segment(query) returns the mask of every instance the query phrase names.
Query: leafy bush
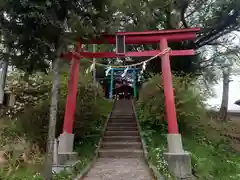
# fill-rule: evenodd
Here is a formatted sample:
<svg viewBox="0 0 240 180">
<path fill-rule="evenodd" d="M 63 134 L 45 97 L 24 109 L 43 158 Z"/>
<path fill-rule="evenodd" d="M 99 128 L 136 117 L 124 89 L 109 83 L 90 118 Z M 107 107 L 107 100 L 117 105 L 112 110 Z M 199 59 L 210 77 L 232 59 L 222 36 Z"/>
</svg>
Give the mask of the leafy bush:
<svg viewBox="0 0 240 180">
<path fill-rule="evenodd" d="M 17 143 L 18 142 L 20 138 L 19 138 L 21 134 L 21 131 L 17 128 L 15 123 L 8 119 L 4 119 L 0 121 L 0 143 L 1 147 L 0 150 L 2 150 L 2 147 L 9 145 L 9 141 L 10 142 L 13 144 L 13 143 Z"/>
<path fill-rule="evenodd" d="M 100 119 L 101 113 L 99 105 L 98 107 L 98 102 L 102 101 L 103 97 L 101 92 L 102 92 L 101 88 L 97 88 L 95 87 L 87 81 L 81 81 L 78 87 L 77 102 L 74 120 L 74 128 L 75 140 L 77 141 L 89 132 L 93 133 L 94 129 L 94 124 L 96 120 Z M 48 129 L 49 117 L 49 99 L 39 104 L 34 107 L 26 108 L 23 114 L 17 118 L 17 125 L 33 143 L 37 143 L 41 149 L 45 149 L 46 145 L 46 141 Z M 65 95 L 65 91 L 62 87 L 58 108 L 57 120 L 56 137 L 57 137 L 62 133 L 63 123 L 64 117 L 66 97 L 62 97 Z M 96 95 L 96 102 L 94 96 L 94 95 Z"/>
<path fill-rule="evenodd" d="M 166 167 L 166 163 L 163 158 L 163 152 L 166 151 L 166 146 L 167 120 L 165 114 L 165 102 L 164 91 L 162 83 L 162 78 L 159 74 L 149 79 L 149 81 L 144 84 L 140 92 L 140 97 L 137 103 L 137 109 L 140 122 L 142 129 L 142 134 L 145 141 L 148 147 L 148 152 L 149 159 L 155 166 L 158 171 L 167 179 L 171 179 Z M 177 118 L 180 131 L 185 134 L 191 134 L 192 130 L 196 128 L 192 127 L 200 121 L 200 117 L 204 117 L 205 113 L 204 103 L 204 97 L 201 93 L 197 84 L 189 77 L 181 77 L 173 76 L 173 84 L 175 99 Z"/>
<path fill-rule="evenodd" d="M 45 100 L 48 99 L 51 86 L 51 81 L 50 76 L 41 73 L 37 73 L 30 76 L 29 77 L 28 79 L 24 79 L 24 72 L 20 71 L 13 71 L 8 73 L 8 75 L 6 85 L 6 91 L 10 93 L 13 93 L 16 97 L 16 101 L 14 107 L 6 107 L 2 106 L 0 113 L 0 117 L 2 117 L 6 116 L 11 119 L 12 119 L 22 113 L 27 106 L 30 107 L 37 105 L 40 102 Z"/>
<path fill-rule="evenodd" d="M 181 77 L 173 76 L 173 84 L 175 99 L 177 118 L 179 125 L 180 130 L 183 132 L 188 128 L 189 123 L 199 121 L 200 117 L 204 117 L 205 112 L 204 103 L 204 97 L 201 93 L 198 86 L 191 78 L 187 77 Z M 165 102 L 163 85 L 161 83 L 163 78 L 159 75 L 155 75 L 157 76 L 152 77 L 148 82 L 144 84 L 142 89 L 140 92 L 140 97 L 138 103 L 138 109 L 140 117 L 139 119 L 143 122 L 149 122 L 154 125 L 158 126 L 158 125 L 163 127 L 162 131 L 167 132 L 167 121 L 165 115 Z"/>
<path fill-rule="evenodd" d="M 5 178 L 15 180 L 20 179 L 42 179 L 37 175 L 32 175 L 41 168 L 42 160 L 42 154 L 45 150 L 48 130 L 49 116 L 50 102 L 51 76 L 52 75 L 34 74 L 28 77 L 28 79 L 23 79 L 23 74 L 13 72 L 8 78 L 7 90 L 15 94 L 17 102 L 13 108 L 6 107 L 2 107 L 0 114 L 1 117 L 8 116 L 7 120 L 8 124 L 0 127 L 0 134 L 3 138 L 0 140 L 1 150 L 7 152 L 20 153 L 20 156 L 15 159 L 11 155 L 11 163 L 3 169 L 0 169 L 0 179 Z M 84 148 L 88 154 L 88 158 L 80 156 L 84 160 L 78 170 L 82 169 L 94 155 L 94 151 L 101 135 L 102 129 L 108 113 L 111 109 L 111 102 L 103 98 L 103 91 L 100 86 L 93 87 L 91 77 L 80 75 L 80 81 L 78 85 L 77 103 L 76 108 L 74 126 L 74 132 L 77 151 L 81 156 Z M 68 73 L 61 72 L 60 90 L 57 119 L 56 138 L 62 133 L 64 116 L 68 81 Z M 39 166 L 37 170 L 29 173 L 17 173 L 23 171 L 22 169 L 30 169 L 24 165 L 28 165 L 33 166 Z M 56 175 L 54 179 L 71 179 L 68 173 L 66 176 L 60 175 Z M 23 157 L 27 157 L 27 161 L 22 163 L 22 154 L 26 156 Z M 16 145 L 22 148 L 17 151 Z M 37 153 L 36 154 L 33 147 L 37 148 Z M 89 146 L 91 146 L 91 154 L 89 151 Z"/>
<path fill-rule="evenodd" d="M 194 136 L 187 136 L 183 137 L 183 140 L 185 149 L 191 152 L 192 162 L 194 175 L 200 180 L 208 179 L 209 180 L 221 179 L 225 180 L 238 180 L 240 176 L 239 171 L 240 173 L 240 160 L 239 153 L 233 152 L 228 143 L 222 142 L 220 145 L 218 141 L 211 141 L 205 137 L 205 134 L 199 135 L 194 134 Z M 220 135 L 218 139 L 221 139 Z"/>
<path fill-rule="evenodd" d="M 204 103 L 206 98 L 208 98 L 208 94 L 202 93 L 198 83 L 187 77 L 177 77 L 173 76 L 173 84 L 174 90 L 178 124 L 180 130 L 183 134 L 183 139 L 184 149 L 191 152 L 193 174 L 200 180 L 208 179 L 209 180 L 221 179 L 225 180 L 236 180 L 240 177 L 239 173 L 240 168 L 239 163 L 240 162 L 239 153 L 232 151 L 229 142 L 225 141 L 221 134 L 222 132 L 227 131 L 223 128 L 215 128 L 221 123 L 218 121 L 212 126 L 214 120 L 209 118 L 206 112 Z M 169 175 L 166 168 L 162 155 L 166 151 L 167 143 L 166 132 L 167 134 L 167 122 L 165 119 L 164 94 L 162 85 L 158 85 L 161 80 L 161 76 L 155 76 L 146 83 L 140 93 L 140 97 L 137 108 L 140 121 L 141 121 L 142 133 L 144 139 L 148 147 L 148 152 L 149 159 L 156 167 L 160 173 L 168 179 Z"/>
</svg>

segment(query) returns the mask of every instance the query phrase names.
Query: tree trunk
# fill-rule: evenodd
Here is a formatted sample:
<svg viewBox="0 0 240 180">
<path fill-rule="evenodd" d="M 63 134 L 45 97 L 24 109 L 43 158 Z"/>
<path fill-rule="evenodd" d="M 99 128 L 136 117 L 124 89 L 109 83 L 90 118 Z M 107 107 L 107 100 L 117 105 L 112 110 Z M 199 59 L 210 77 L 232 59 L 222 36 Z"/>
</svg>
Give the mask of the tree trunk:
<svg viewBox="0 0 240 180">
<path fill-rule="evenodd" d="M 0 78 L 0 104 L 3 104 L 4 98 L 4 93 L 6 82 L 7 75 L 8 69 L 8 61 L 6 61 L 2 60 L 2 70 Z"/>
<path fill-rule="evenodd" d="M 57 53 L 57 56 L 53 63 L 53 74 L 52 93 L 50 111 L 49 124 L 48 133 L 47 152 L 46 160 L 45 164 L 45 168 L 44 179 L 47 180 L 52 180 L 52 170 L 53 158 L 54 144 L 57 118 L 58 102 L 59 91 L 60 83 L 60 48 Z"/>
<path fill-rule="evenodd" d="M 230 69 L 229 66 L 225 72 L 223 69 L 223 86 L 222 101 L 220 111 L 220 119 L 224 121 L 228 120 L 227 119 L 228 109 L 229 91 L 229 87 L 230 79 L 229 81 L 230 75 Z"/>
</svg>

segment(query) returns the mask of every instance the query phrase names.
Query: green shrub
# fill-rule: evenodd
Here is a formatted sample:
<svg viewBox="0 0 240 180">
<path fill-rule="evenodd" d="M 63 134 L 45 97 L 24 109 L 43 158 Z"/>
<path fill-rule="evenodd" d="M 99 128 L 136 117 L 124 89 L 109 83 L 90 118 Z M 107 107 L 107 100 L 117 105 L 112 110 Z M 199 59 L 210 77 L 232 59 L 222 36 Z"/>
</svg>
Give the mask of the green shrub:
<svg viewBox="0 0 240 180">
<path fill-rule="evenodd" d="M 224 132 L 224 128 L 221 128 L 221 132 L 216 133 L 217 129 L 214 129 L 211 124 L 210 119 L 205 111 L 205 107 L 204 103 L 206 98 L 208 98 L 208 94 L 202 94 L 199 83 L 187 77 L 177 77 L 173 76 L 173 83 L 178 123 L 180 131 L 183 135 L 182 138 L 185 150 L 191 152 L 191 154 L 193 173 L 198 180 L 213 180 L 217 179 L 226 180 L 235 180 L 239 179 L 240 166 L 239 165 L 239 153 L 232 151 L 229 142 L 224 141 L 224 140 L 219 133 Z M 158 83 L 162 81 L 160 76 L 155 76 L 146 83 L 140 93 L 140 98 L 137 105 L 139 118 L 141 124 L 143 137 L 148 147 L 149 154 L 148 152 L 149 159 L 157 168 L 159 172 L 166 177 L 170 174 L 167 171 L 162 156 L 163 152 L 166 152 L 167 142 L 166 134 L 167 132 L 167 122 L 165 117 L 164 96 L 163 87 Z M 211 133 L 213 133 L 215 137 L 211 138 Z"/>
<path fill-rule="evenodd" d="M 15 145 L 16 144 L 22 148 L 20 153 L 25 153 L 29 158 L 30 166 L 42 164 L 42 161 L 35 161 L 42 158 L 41 153 L 44 153 L 46 147 L 49 119 L 50 101 L 51 75 L 36 74 L 31 76 L 26 80 L 23 79 L 21 73 L 20 74 L 10 75 L 8 81 L 8 89 L 16 94 L 17 100 L 16 104 L 13 108 L 5 107 L 1 108 L 0 116 L 8 116 L 8 125 L 0 127 L 0 134 L 2 138 L 0 141 L 0 145 L 4 147 L 4 151 L 7 148 L 16 152 Z M 103 126 L 107 116 L 111 109 L 111 103 L 103 97 L 103 91 L 100 86 L 96 87 L 92 85 L 92 80 L 87 76 L 80 75 L 80 80 L 78 85 L 77 102 L 74 120 L 75 147 L 77 153 L 78 151 L 82 160 L 82 164 L 78 168 L 79 171 L 90 161 L 96 148 L 96 145 L 100 138 Z M 65 109 L 66 97 L 68 92 L 67 88 L 68 82 L 68 73 L 61 73 L 60 89 L 57 118 L 56 133 L 57 138 L 62 132 Z M 7 179 L 17 180 L 18 179 L 34 179 L 38 180 L 43 179 L 32 172 L 19 174 L 17 171 L 24 171 L 18 169 L 30 169 L 25 167 L 26 163 L 22 163 L 15 169 L 15 165 L 13 160 L 13 167 L 10 176 L 7 176 Z M 56 175 L 54 179 L 73 179 L 73 177 L 68 174 Z M 4 179 L 8 170 L 3 169 L 2 172 L 0 168 L 0 179 Z M 37 145 L 36 148 L 40 148 L 39 154 L 34 153 L 32 150 L 32 145 Z M 32 158 L 32 153 L 37 156 L 36 159 Z M 14 148 L 8 145 L 13 144 Z M 43 167 L 39 167 L 37 171 Z"/>
<path fill-rule="evenodd" d="M 142 129 L 142 134 L 145 141 L 148 147 L 148 152 L 149 160 L 155 165 L 157 170 L 167 179 L 171 179 L 168 171 L 166 167 L 166 163 L 163 159 L 163 152 L 166 151 L 167 144 L 166 139 L 167 129 L 168 129 L 167 125 L 168 123 L 165 114 L 165 102 L 164 91 L 162 83 L 162 78 L 159 74 L 148 80 L 143 86 L 140 92 L 140 97 L 137 103 L 137 109 L 140 122 Z M 192 134 L 193 131 L 195 131 L 194 125 L 198 124 L 200 117 L 204 117 L 205 113 L 204 103 L 204 99 L 198 87 L 190 77 L 181 77 L 173 76 L 173 84 L 175 99 L 177 118 L 180 132 L 184 134 Z"/>
<path fill-rule="evenodd" d="M 45 141 L 46 141 L 48 129 L 49 109 L 49 102 L 47 101 L 45 101 L 41 103 L 34 107 L 32 107 L 26 108 L 24 113 L 16 118 L 16 122 L 17 126 L 23 134 L 24 135 L 34 144 L 38 144 L 41 149 L 45 147 L 46 145 Z"/>
<path fill-rule="evenodd" d="M 203 117 L 205 113 L 205 109 L 204 98 L 205 98 L 201 93 L 197 84 L 193 80 L 188 77 L 181 77 L 173 76 L 173 84 L 175 99 L 177 118 L 180 130 L 184 133 L 184 131 L 189 132 L 185 130 L 190 127 L 188 125 L 192 122 L 200 121 L 200 117 Z M 152 124 L 155 126 L 162 126 L 164 132 L 167 132 L 167 121 L 165 115 L 165 104 L 164 91 L 162 83 L 162 79 L 160 75 L 155 75 L 157 76 L 152 77 L 148 82 L 144 84 L 142 89 L 140 92 L 140 96 L 137 108 L 138 108 L 139 118 L 143 123 Z"/>
<path fill-rule="evenodd" d="M 98 106 L 98 102 L 103 101 L 102 89 L 99 87 L 97 88 L 92 85 L 88 80 L 84 79 L 84 81 L 80 81 L 78 88 L 77 102 L 74 120 L 74 128 L 75 140 L 77 141 L 89 133 L 94 133 L 95 129 L 95 123 L 100 120 L 106 120 L 101 118 L 101 107 Z M 25 134 L 28 139 L 34 143 L 38 144 L 41 149 L 44 150 L 46 146 L 46 141 L 48 129 L 50 104 L 49 100 L 45 100 L 40 103 L 34 107 L 25 108 L 25 110 L 23 114 L 17 118 L 17 125 Z M 65 98 L 66 92 L 66 80 L 61 85 L 61 90 L 58 108 L 57 120 L 56 137 L 58 137 L 62 133 L 65 108 L 66 96 Z M 94 95 L 96 95 L 96 102 L 94 96 Z"/>
<path fill-rule="evenodd" d="M 45 75 L 47 74 L 37 73 L 32 75 L 27 78 L 29 79 L 24 79 L 24 72 L 20 71 L 13 71 L 8 74 L 6 86 L 6 90 L 16 95 L 16 101 L 14 107 L 8 107 L 2 106 L 0 113 L 0 117 L 2 117 L 6 116 L 11 119 L 12 119 L 22 113 L 26 108 L 27 107 L 32 107 L 40 103 L 40 102 L 48 99 L 51 86 L 51 76 Z"/>
</svg>

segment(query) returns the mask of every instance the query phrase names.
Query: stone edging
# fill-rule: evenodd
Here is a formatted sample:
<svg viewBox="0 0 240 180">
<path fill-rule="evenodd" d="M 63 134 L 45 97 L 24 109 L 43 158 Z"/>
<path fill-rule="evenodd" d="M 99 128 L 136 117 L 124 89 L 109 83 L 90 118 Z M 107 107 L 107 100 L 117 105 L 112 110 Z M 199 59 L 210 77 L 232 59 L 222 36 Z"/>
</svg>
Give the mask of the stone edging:
<svg viewBox="0 0 240 180">
<path fill-rule="evenodd" d="M 75 179 L 76 180 L 80 180 L 84 178 L 93 166 L 96 161 L 98 157 L 98 153 L 101 146 L 104 134 L 107 127 L 108 122 L 110 117 L 111 117 L 113 109 L 114 109 L 116 100 L 114 100 L 111 112 L 109 113 L 106 121 L 105 122 L 103 130 L 102 135 L 98 143 L 98 146 L 95 151 L 95 155 L 91 161 L 90 162 Z"/>
<path fill-rule="evenodd" d="M 138 119 L 135 107 L 135 102 L 136 101 L 132 100 L 132 105 L 135 117 L 136 117 L 137 124 L 141 139 L 141 141 L 142 145 L 145 158 L 144 158 L 149 167 L 149 168 L 151 172 L 152 176 L 154 176 L 155 180 L 164 180 L 163 176 L 158 172 L 156 167 L 147 159 L 149 159 L 148 154 L 148 152 L 146 144 L 142 134 L 142 130 L 140 125 Z M 158 179 L 159 178 L 161 179 Z"/>
</svg>

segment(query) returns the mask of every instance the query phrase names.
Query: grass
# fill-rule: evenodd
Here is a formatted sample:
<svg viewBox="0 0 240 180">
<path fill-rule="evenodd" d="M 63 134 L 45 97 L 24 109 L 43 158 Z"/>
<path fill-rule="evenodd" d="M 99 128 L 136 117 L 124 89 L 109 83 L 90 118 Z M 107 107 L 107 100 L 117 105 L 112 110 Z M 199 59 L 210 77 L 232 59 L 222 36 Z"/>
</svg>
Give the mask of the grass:
<svg viewBox="0 0 240 180">
<path fill-rule="evenodd" d="M 0 179 L 3 180 L 28 180 L 33 179 L 34 176 L 35 178 L 36 173 L 37 175 L 41 168 L 42 167 L 38 165 L 28 164 L 30 165 L 23 166 L 13 172 L 8 176 L 6 176 L 6 173 L 5 173 L 1 175 L 0 174 Z"/>
<path fill-rule="evenodd" d="M 68 172 L 63 172 L 59 174 L 55 175 L 54 179 L 59 180 L 71 180 L 86 167 L 93 158 L 95 155 L 95 151 L 96 149 L 101 136 L 104 125 L 108 115 L 111 110 L 112 104 L 109 100 L 101 99 L 96 102 L 100 108 L 99 109 L 101 115 L 96 120 L 93 124 L 91 124 L 92 128 L 92 132 L 88 132 L 87 136 L 82 138 L 83 139 L 78 142 L 76 142 L 75 147 L 75 151 L 78 152 L 80 161 L 76 164 L 75 170 L 70 173 Z M 35 175 L 42 170 L 40 164 L 27 164 L 22 166 L 21 165 L 18 169 L 14 169 L 8 177 L 3 177 L 5 176 L 7 171 L 0 171 L 0 179 L 15 180 L 31 180 L 29 179 L 37 180 L 41 180 L 42 178 L 38 176 Z M 9 123 L 12 121 L 8 120 L 1 120 L 0 123 L 0 130 L 4 129 L 8 131 L 3 131 L 6 132 L 13 132 L 9 129 L 14 128 L 15 128 L 14 123 Z M 12 142 L 18 139 L 18 134 L 12 133 L 6 133 L 8 134 L 4 134 L 9 142 Z M 1 146 L 6 143 L 5 139 L 2 143 L 0 142 Z M 7 136 L 12 136 L 10 137 Z"/>
<path fill-rule="evenodd" d="M 189 132 L 184 133 L 183 138 L 184 149 L 191 152 L 192 158 L 193 173 L 197 178 L 199 180 L 240 180 L 240 153 L 236 147 L 239 147 L 240 143 L 239 141 L 237 142 L 233 139 L 224 136 L 221 134 L 230 134 L 233 136 L 239 135 L 240 126 L 240 122 L 235 120 L 224 123 L 214 120 L 209 120 L 209 119 L 205 122 L 201 122 L 205 125 L 200 129 L 196 129 L 188 133 Z M 149 154 L 149 159 L 157 168 L 162 175 L 168 180 L 172 179 L 171 178 L 168 172 L 166 162 L 163 161 L 163 152 L 166 152 L 167 144 L 166 135 L 162 133 L 167 132 L 166 127 L 147 124 L 141 124 L 144 138 L 148 146 Z"/>
<path fill-rule="evenodd" d="M 13 155 L 12 157 L 8 159 L 8 165 L 3 167 L 0 167 L 0 179 L 3 180 L 23 180 L 30 176 L 32 177 L 35 174 L 40 171 L 42 165 L 38 162 L 32 163 L 30 164 L 26 163 L 22 163 L 20 166 L 17 158 L 20 152 L 24 151 L 24 147 L 27 148 L 29 147 L 27 142 L 23 140 L 25 139 L 21 137 L 20 138 L 20 133 L 17 129 L 14 122 L 12 120 L 8 119 L 0 119 L 0 138 L 1 136 L 0 144 L 2 148 L 1 150 L 3 150 L 6 148 L 8 149 L 7 147 L 3 147 L 5 146 L 12 147 L 8 150 L 13 150 Z M 20 145 L 21 149 L 22 150 L 16 150 L 15 148 L 19 147 Z"/>
<path fill-rule="evenodd" d="M 166 135 L 161 133 L 164 132 L 162 128 L 155 126 L 151 124 L 143 123 L 141 123 L 141 127 L 143 139 L 145 142 L 147 146 L 148 156 L 148 161 L 150 161 L 156 168 L 159 173 L 167 180 L 172 180 L 172 178 L 169 172 L 168 171 L 167 164 L 164 160 L 163 155 L 163 153 L 167 151 L 166 148 Z"/>
<path fill-rule="evenodd" d="M 79 154 L 79 160 L 75 167 L 76 167 L 78 173 L 82 171 L 93 159 L 95 155 L 95 151 L 98 145 L 98 143 L 100 139 L 101 135 L 99 133 L 99 136 L 91 137 L 84 138 L 81 142 L 80 141 L 76 149 L 76 150 Z"/>
<path fill-rule="evenodd" d="M 17 171 L 15 172 L 15 176 L 23 176 L 27 174 L 29 175 L 33 175 L 39 172 L 40 169 L 42 169 L 42 165 L 38 164 L 29 164 L 27 165 L 22 167 Z"/>
<path fill-rule="evenodd" d="M 184 145 L 185 149 L 192 153 L 192 161 L 194 169 L 194 173 L 197 178 L 201 180 L 213 180 L 217 179 L 222 180 L 239 180 L 240 178 L 240 157 L 238 153 L 233 151 L 227 144 L 222 144 L 218 142 L 210 141 L 203 137 L 199 137 L 195 139 L 194 139 L 190 137 L 184 137 L 183 140 Z"/>
</svg>

